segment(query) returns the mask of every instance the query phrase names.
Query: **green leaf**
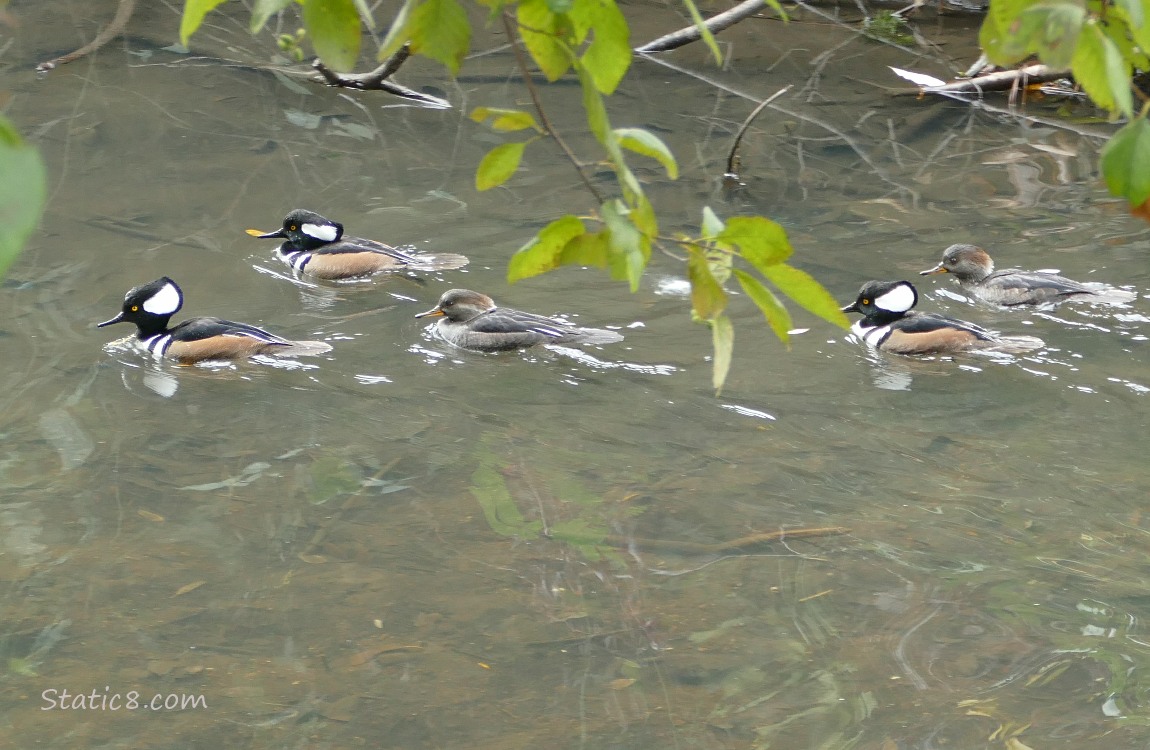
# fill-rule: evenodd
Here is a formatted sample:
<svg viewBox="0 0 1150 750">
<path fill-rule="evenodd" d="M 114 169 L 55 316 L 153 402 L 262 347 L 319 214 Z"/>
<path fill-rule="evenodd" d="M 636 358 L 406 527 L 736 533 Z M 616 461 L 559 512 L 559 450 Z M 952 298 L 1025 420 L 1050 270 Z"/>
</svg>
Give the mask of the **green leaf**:
<svg viewBox="0 0 1150 750">
<path fill-rule="evenodd" d="M 594 86 L 588 74 L 581 66 L 579 70 L 584 110 L 585 110 L 589 127 L 598 140 L 610 150 L 613 145 L 618 152 L 618 146 L 611 129 L 602 95 Z"/>
<path fill-rule="evenodd" d="M 1097 23 L 1091 21 L 1084 28 L 1073 57 L 1071 68 L 1076 80 L 1097 105 L 1112 112 L 1118 112 L 1127 117 L 1131 116 L 1133 108 L 1130 81 L 1132 73 L 1131 67 L 1122 57 L 1116 46 L 1104 33 Z"/>
<path fill-rule="evenodd" d="M 695 4 L 692 0 L 683 0 L 684 3 L 693 22 L 700 32 L 701 38 L 711 53 L 717 65 L 722 65 L 723 60 L 722 55 L 714 36 L 710 30 L 705 24 L 705 21 Z M 780 11 L 782 10 L 776 0 L 775 7 Z"/>
<path fill-rule="evenodd" d="M 483 107 L 478 107 L 471 114 L 469 118 L 476 122 L 482 123 L 489 119 L 493 119 L 491 126 L 494 130 L 501 132 L 511 132 L 526 129 L 534 129 L 539 132 L 543 132 L 532 113 L 520 110 Z"/>
<path fill-rule="evenodd" d="M 518 169 L 524 150 L 528 142 L 513 142 L 499 145 L 486 154 L 479 164 L 476 174 L 476 187 L 480 192 L 504 184 Z"/>
<path fill-rule="evenodd" d="M 17 256 L 25 242 L 38 225 L 45 203 L 47 191 L 47 177 L 44 165 L 38 150 L 26 144 L 12 125 L 0 115 L 0 174 L 3 178 L 0 182 L 0 278 Z"/>
<path fill-rule="evenodd" d="M 413 51 L 442 63 L 456 76 L 469 49 L 471 26 L 465 11 L 457 0 L 425 0 L 412 10 L 409 30 Z"/>
<path fill-rule="evenodd" d="M 787 296 L 809 312 L 841 328 L 849 328 L 850 322 L 842 312 L 839 304 L 828 291 L 807 273 L 786 264 L 777 264 L 760 269 L 761 273 Z"/>
<path fill-rule="evenodd" d="M 517 19 L 519 26 L 519 32 L 529 53 L 549 81 L 556 80 L 566 73 L 572 62 L 572 55 L 569 49 L 558 40 L 559 18 L 548 7 L 546 0 L 527 0 L 519 3 L 517 9 Z"/>
<path fill-rule="evenodd" d="M 1114 135 L 1102 150 L 1101 165 L 1103 176 L 1111 193 L 1127 199 L 1131 206 L 1140 206 L 1150 198 L 1150 122 L 1141 117 L 1129 122 Z"/>
<path fill-rule="evenodd" d="M 360 20 L 353 0 L 305 0 L 303 7 L 303 22 L 316 53 L 325 65 L 337 71 L 346 72 L 353 70 L 357 62 L 361 38 Z"/>
<path fill-rule="evenodd" d="M 369 31 L 374 32 L 375 28 L 375 21 L 370 8 L 365 0 L 353 0 L 362 23 Z"/>
<path fill-rule="evenodd" d="M 629 280 L 632 293 L 638 290 L 638 285 L 650 254 L 649 240 L 641 233 L 630 219 L 628 208 L 618 199 L 611 199 L 601 205 L 601 214 L 608 231 L 608 262 L 614 278 Z"/>
<path fill-rule="evenodd" d="M 604 268 L 609 267 L 609 257 L 610 253 L 608 232 L 593 233 L 585 232 L 569 241 L 560 254 L 558 262 L 559 265 L 569 265 L 592 266 Z"/>
<path fill-rule="evenodd" d="M 631 210 L 631 216 L 633 221 L 636 226 L 647 238 L 652 239 L 658 236 L 658 221 L 653 207 L 645 195 L 640 193 L 636 198 L 636 204 Z"/>
<path fill-rule="evenodd" d="M 746 294 L 752 299 L 762 312 L 768 324 L 778 338 L 789 347 L 789 332 L 793 327 L 792 320 L 788 312 L 776 295 L 755 278 L 746 272 L 735 269 L 734 274 Z"/>
<path fill-rule="evenodd" d="M 666 170 L 670 179 L 678 179 L 678 166 L 673 154 L 663 141 L 648 131 L 637 128 L 616 128 L 614 132 L 618 140 L 619 145 L 634 152 L 654 159 L 660 162 Z"/>
<path fill-rule="evenodd" d="M 291 4 L 294 0 L 255 0 L 252 12 L 250 27 L 250 33 L 256 34 L 263 29 L 269 19 L 274 15 L 280 12 Z M 183 38 L 182 33 L 182 26 L 181 29 L 181 38 Z"/>
<path fill-rule="evenodd" d="M 761 272 L 766 268 L 784 262 L 793 252 L 784 229 L 777 223 L 763 217 L 752 216 L 750 217 L 733 217 L 728 220 L 725 229 L 716 237 L 720 241 L 738 246 L 744 259 Z"/>
<path fill-rule="evenodd" d="M 613 0 L 580 0 L 580 4 L 599 5 L 594 14 L 593 39 L 582 56 L 583 65 L 587 68 L 598 91 L 608 95 L 614 92 L 629 68 L 633 55 L 629 41 L 629 30 L 625 18 Z"/>
<path fill-rule="evenodd" d="M 711 265 L 705 254 L 697 247 L 690 247 L 688 254 L 688 276 L 691 288 L 692 311 L 697 319 L 710 322 L 722 314 L 727 306 L 727 294 L 712 274 Z"/>
<path fill-rule="evenodd" d="M 709 206 L 703 207 L 703 218 L 701 226 L 701 234 L 704 239 L 709 240 L 713 240 L 719 236 L 725 228 L 724 224 Z"/>
<path fill-rule="evenodd" d="M 200 26 L 208 13 L 224 2 L 224 0 L 186 0 L 179 30 L 180 41 L 183 46 L 187 48 L 190 37 Z"/>
<path fill-rule="evenodd" d="M 409 28 L 413 11 L 419 0 L 404 0 L 392 23 L 387 34 L 381 44 L 377 56 L 377 60 L 382 61 L 387 60 L 405 44 L 410 38 Z"/>
<path fill-rule="evenodd" d="M 1115 0 L 1115 5 L 1125 13 L 1130 22 L 1132 28 L 1142 27 L 1145 16 L 1142 4 L 1142 0 Z"/>
<path fill-rule="evenodd" d="M 561 254 L 571 242 L 586 233 L 586 227 L 580 219 L 572 215 L 566 215 L 550 223 L 511 257 L 508 272 L 508 282 L 511 283 L 549 271 L 561 264 Z"/>
<path fill-rule="evenodd" d="M 734 329 L 730 319 L 725 315 L 721 315 L 710 322 L 712 333 L 712 340 L 714 352 L 712 382 L 716 395 L 720 394 L 729 372 L 733 350 Z"/>
</svg>

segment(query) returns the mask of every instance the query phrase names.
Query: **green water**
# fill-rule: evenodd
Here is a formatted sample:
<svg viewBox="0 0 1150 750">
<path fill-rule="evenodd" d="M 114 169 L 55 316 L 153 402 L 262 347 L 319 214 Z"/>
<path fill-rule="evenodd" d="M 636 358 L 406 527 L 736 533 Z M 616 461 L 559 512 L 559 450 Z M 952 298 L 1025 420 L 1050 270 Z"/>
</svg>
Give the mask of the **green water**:
<svg viewBox="0 0 1150 750">
<path fill-rule="evenodd" d="M 89 39 L 102 19 L 79 3 L 11 8 L 25 24 L 0 56 L 10 97 L 6 112 L 45 153 L 52 180 L 47 217 L 0 292 L 1 579 L 0 716 L 12 747 L 753 747 L 757 748 L 1132 747 L 1145 745 L 1146 551 L 1146 299 L 1124 307 L 999 312 L 961 302 L 944 279 L 918 277 L 952 241 L 980 242 L 1005 266 L 1056 267 L 1068 276 L 1150 289 L 1146 232 L 1096 181 L 1098 140 L 949 103 L 888 97 L 889 64 L 941 75 L 945 67 L 811 24 L 755 21 L 726 33 L 734 57 L 728 71 L 714 71 L 691 49 L 669 59 L 713 82 L 640 60 L 611 108 L 615 125 L 651 127 L 672 145 L 684 174 L 670 183 L 653 163 L 641 171 L 668 234 L 695 228 L 707 203 L 722 215 L 761 212 L 785 224 L 802 266 L 847 303 L 868 278 L 913 278 L 927 308 L 1048 342 L 1028 358 L 918 361 L 874 355 L 798 310 L 792 350 L 776 343 L 747 299 L 735 298 L 736 360 L 722 399 L 710 393 L 709 331 L 690 324 L 681 263 L 658 253 L 638 294 L 592 270 L 568 269 L 510 287 L 503 281 L 509 255 L 550 219 L 591 202 L 557 150 L 538 142 L 506 189 L 475 193 L 473 166 L 502 137 L 466 119 L 470 106 L 526 106 L 506 50 L 471 61 L 457 85 L 432 64 L 412 59 L 399 76 L 406 85 L 438 87 L 457 109 L 415 109 L 383 96 L 297 85 L 218 58 L 262 64 L 273 45 L 245 34 L 246 11 L 231 8 L 195 41 L 199 60 L 160 49 L 175 39 L 176 15 L 163 5 L 140 10 L 127 41 L 36 79 L 33 64 Z M 183 315 L 218 315 L 333 344 L 332 355 L 291 366 L 168 367 L 106 345 L 129 330 L 93 328 L 116 312 L 125 290 L 163 274 L 178 280 L 187 296 Z M 296 206 L 331 215 L 355 234 L 472 257 L 465 271 L 352 285 L 298 283 L 245 228 L 273 229 Z M 627 340 L 607 349 L 484 356 L 452 350 L 412 317 L 452 286 L 480 289 L 506 305 L 621 329 Z M 796 88 L 758 119 L 741 148 L 746 191 L 727 201 L 717 186 L 733 134 L 754 103 L 790 82 Z M 589 159 L 573 86 L 546 90 L 545 104 Z M 104 696 L 201 696 L 204 704 L 182 710 L 109 710 Z M 969 21 L 935 27 L 958 68 L 968 63 Z M 791 529 L 828 531 L 724 552 L 714 544 Z M 669 28 L 661 9 L 637 9 L 645 37 Z M 96 697 L 97 709 L 48 704 L 64 690 Z"/>
</svg>

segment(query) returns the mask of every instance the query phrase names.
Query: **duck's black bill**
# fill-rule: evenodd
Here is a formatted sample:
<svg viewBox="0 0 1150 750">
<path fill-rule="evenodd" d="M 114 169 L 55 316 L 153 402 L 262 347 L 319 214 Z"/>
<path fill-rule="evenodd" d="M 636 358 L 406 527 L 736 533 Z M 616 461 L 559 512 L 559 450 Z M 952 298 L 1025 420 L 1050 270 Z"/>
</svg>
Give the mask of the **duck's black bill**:
<svg viewBox="0 0 1150 750">
<path fill-rule="evenodd" d="M 247 233 L 251 236 L 262 239 L 279 238 L 288 239 L 287 234 L 281 229 L 266 233 L 261 233 L 257 230 L 247 230 Z"/>
<path fill-rule="evenodd" d="M 854 312 L 861 312 L 858 306 L 857 299 L 856 302 L 844 307 L 840 308 L 841 312 L 845 313 Z"/>
<path fill-rule="evenodd" d="M 122 312 L 113 318 L 109 320 L 97 324 L 97 327 L 103 327 L 118 323 L 123 321 L 123 314 Z"/>
</svg>

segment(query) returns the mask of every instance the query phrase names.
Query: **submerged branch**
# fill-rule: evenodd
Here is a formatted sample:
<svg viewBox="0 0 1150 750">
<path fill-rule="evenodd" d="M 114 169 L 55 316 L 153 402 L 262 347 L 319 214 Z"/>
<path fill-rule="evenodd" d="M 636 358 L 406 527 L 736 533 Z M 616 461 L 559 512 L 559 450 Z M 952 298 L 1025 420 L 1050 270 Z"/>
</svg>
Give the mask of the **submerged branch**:
<svg viewBox="0 0 1150 750">
<path fill-rule="evenodd" d="M 431 105 L 446 108 L 452 106 L 446 100 L 416 91 L 386 80 L 398 70 L 411 54 L 410 43 L 406 43 L 386 61 L 375 69 L 366 73 L 359 74 L 351 73 L 341 73 L 331 70 L 317 57 L 311 65 L 321 76 L 315 79 L 332 86 L 362 90 L 379 90 L 404 98 L 416 100 Z"/>
<path fill-rule="evenodd" d="M 103 29 L 97 35 L 90 43 L 70 53 L 39 64 L 35 70 L 42 73 L 49 71 L 60 65 L 68 63 L 83 57 L 97 50 L 122 33 L 126 27 L 134 11 L 136 4 L 136 0 L 119 0 L 116 13 L 111 22 Z"/>
<path fill-rule="evenodd" d="M 634 49 L 637 54 L 646 54 L 671 50 L 698 40 L 702 35 L 698 26 L 694 24 L 658 38 Z M 704 21 L 704 25 L 713 34 L 719 32 L 760 11 L 765 5 L 765 0 L 744 0 L 744 2 L 729 10 L 714 16 Z"/>
<path fill-rule="evenodd" d="M 788 84 L 760 103 L 747 117 L 737 133 L 730 149 L 727 160 L 727 168 L 722 180 L 727 183 L 740 183 L 738 172 L 739 167 L 738 148 L 745 133 L 756 116 L 769 105 L 792 88 L 794 84 Z"/>
<path fill-rule="evenodd" d="M 922 93 L 935 94 L 977 94 L 987 91 L 998 91 L 1007 90 L 1019 85 L 1027 85 L 1033 83 L 1043 83 L 1065 78 L 1069 75 L 1069 71 L 1038 64 L 1012 70 L 1000 71 L 972 78 L 956 81 L 938 86 L 926 86 L 904 91 L 897 92 L 896 95 L 918 95 Z"/>
</svg>

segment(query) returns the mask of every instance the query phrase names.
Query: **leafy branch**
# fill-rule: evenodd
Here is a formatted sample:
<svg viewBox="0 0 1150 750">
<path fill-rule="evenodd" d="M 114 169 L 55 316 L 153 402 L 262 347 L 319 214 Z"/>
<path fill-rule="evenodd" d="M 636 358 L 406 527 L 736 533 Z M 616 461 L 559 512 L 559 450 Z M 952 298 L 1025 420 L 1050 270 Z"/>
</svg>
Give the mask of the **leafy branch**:
<svg viewBox="0 0 1150 750">
<path fill-rule="evenodd" d="M 672 152 L 658 136 L 642 128 L 612 126 L 606 102 L 625 77 L 633 57 L 626 18 L 613 0 L 476 0 L 502 21 L 535 112 L 480 106 L 469 116 L 501 133 L 534 131 L 528 139 L 499 144 L 484 156 L 476 171 L 476 189 L 486 190 L 505 184 L 518 170 L 529 146 L 541 140 L 552 139 L 574 168 L 596 204 L 588 217 L 567 214 L 552 221 L 515 252 L 509 262 L 508 281 L 513 283 L 567 265 L 600 267 L 636 291 L 655 248 L 675 258 L 666 245 L 675 244 L 686 252 L 686 273 L 691 285 L 692 319 L 711 327 L 714 351 L 712 382 L 718 393 L 726 380 L 733 352 L 734 329 L 727 312 L 734 283 L 760 309 L 770 329 L 786 344 L 792 317 L 773 289 L 818 317 L 845 329 L 847 322 L 832 296 L 809 275 L 786 262 L 794 252 L 782 227 L 765 217 L 732 217 L 725 222 L 705 206 L 698 237 L 660 235 L 657 213 L 627 159 L 627 152 L 656 161 L 672 180 L 678 178 L 679 166 Z M 380 46 L 378 59 L 385 60 L 409 44 L 411 52 L 442 62 L 453 75 L 458 73 L 470 47 L 471 27 L 460 0 L 405 0 Z M 591 181 L 581 161 L 547 115 L 528 66 L 532 62 L 550 83 L 570 74 L 578 78 L 587 126 L 604 152 L 615 179 L 613 188 Z M 326 67 L 339 71 L 352 68 L 359 52 L 360 20 L 371 23 L 362 0 L 305 0 L 302 14 L 308 37 Z M 180 37 L 186 39 L 221 0 L 187 0 Z M 256 0 L 251 27 L 255 32 L 293 0 Z M 691 0 L 683 0 L 704 41 L 719 61 L 712 31 Z M 739 9 L 744 16 L 758 6 L 747 2 Z"/>
</svg>

